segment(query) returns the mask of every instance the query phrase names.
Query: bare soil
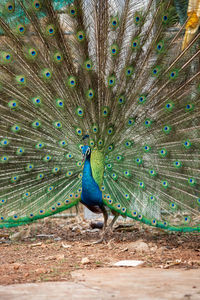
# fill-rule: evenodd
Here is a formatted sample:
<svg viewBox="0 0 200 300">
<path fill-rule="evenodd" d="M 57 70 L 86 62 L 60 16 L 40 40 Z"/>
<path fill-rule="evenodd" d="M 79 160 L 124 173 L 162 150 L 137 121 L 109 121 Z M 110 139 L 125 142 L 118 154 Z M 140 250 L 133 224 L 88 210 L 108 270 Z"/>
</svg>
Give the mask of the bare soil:
<svg viewBox="0 0 200 300">
<path fill-rule="evenodd" d="M 0 285 L 4 285 L 18 283 L 23 283 L 53 281 L 67 281 L 72 280 L 71 272 L 77 270 L 104 268 L 112 267 L 115 262 L 122 260 L 140 260 L 144 261 L 142 268 L 152 267 L 166 269 L 195 269 L 200 268 L 200 235 L 197 233 L 189 234 L 171 233 L 148 227 L 136 222 L 130 222 L 128 227 L 124 227 L 124 223 L 116 225 L 114 232 L 108 235 L 106 242 L 99 244 L 91 245 L 91 243 L 99 239 L 100 230 L 96 229 L 91 229 L 89 222 L 84 221 L 79 217 L 66 219 L 48 218 L 31 225 L 23 228 L 5 229 L 0 231 Z"/>
</svg>

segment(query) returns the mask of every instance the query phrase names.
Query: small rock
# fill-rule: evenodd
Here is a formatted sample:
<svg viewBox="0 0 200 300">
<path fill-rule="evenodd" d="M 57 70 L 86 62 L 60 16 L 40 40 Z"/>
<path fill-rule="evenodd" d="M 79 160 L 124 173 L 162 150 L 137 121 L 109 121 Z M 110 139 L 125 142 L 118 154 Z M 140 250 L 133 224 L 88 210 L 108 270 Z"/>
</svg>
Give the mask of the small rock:
<svg viewBox="0 0 200 300">
<path fill-rule="evenodd" d="M 90 260 L 86 257 L 84 257 L 83 259 L 82 257 L 81 264 L 86 265 L 84 264 L 89 264 L 90 262 Z"/>
<path fill-rule="evenodd" d="M 55 260 L 57 258 L 54 256 L 47 256 L 49 257 L 45 257 L 44 260 L 46 261 L 51 260 Z"/>
<path fill-rule="evenodd" d="M 66 257 L 65 256 L 64 254 L 59 254 L 57 255 L 56 256 L 56 260 L 62 260 Z"/>
<path fill-rule="evenodd" d="M 14 263 L 13 268 L 15 269 L 13 270 L 18 270 L 20 267 L 21 266 L 20 263 Z"/>
<path fill-rule="evenodd" d="M 158 248 L 156 245 L 150 248 L 151 252 L 156 252 Z"/>
<path fill-rule="evenodd" d="M 42 242 L 38 242 L 38 243 L 31 244 L 29 247 L 31 248 L 41 246 L 42 244 Z"/>
<path fill-rule="evenodd" d="M 143 242 L 142 240 L 138 240 L 138 241 L 131 243 L 128 247 L 129 250 L 131 251 L 135 250 L 137 252 L 147 252 L 149 251 L 149 247 L 147 243 Z"/>
<path fill-rule="evenodd" d="M 57 237 L 53 239 L 55 240 L 53 241 L 59 241 L 63 239 L 61 237 Z"/>
<path fill-rule="evenodd" d="M 40 238 L 44 237 L 45 238 L 49 238 L 54 237 L 54 234 L 37 234 L 39 235 L 35 235 Z"/>
<path fill-rule="evenodd" d="M 125 267 L 125 266 L 128 267 L 134 267 L 144 264 L 144 261 L 132 260 L 121 260 L 123 261 L 119 261 L 114 264 L 114 266 Z"/>
<path fill-rule="evenodd" d="M 101 230 L 97 228 L 94 229 L 89 229 L 85 230 L 85 232 L 94 233 L 99 232 Z"/>
<path fill-rule="evenodd" d="M 128 251 L 128 247 L 125 248 L 120 251 L 120 252 L 124 252 Z"/>
<path fill-rule="evenodd" d="M 102 229 L 103 227 L 103 222 L 96 222 L 98 223 L 91 222 L 90 225 L 91 228 L 94 229 Z"/>
<path fill-rule="evenodd" d="M 62 243 L 62 247 L 66 249 L 69 248 L 73 247 L 72 246 L 67 244 Z"/>
<path fill-rule="evenodd" d="M 46 272 L 48 271 L 43 268 L 39 268 L 35 270 L 36 274 L 41 274 L 48 273 Z"/>
<path fill-rule="evenodd" d="M 75 232 L 73 231 L 80 232 L 82 230 L 82 226 L 78 225 L 76 225 L 72 227 L 72 231 Z"/>
</svg>

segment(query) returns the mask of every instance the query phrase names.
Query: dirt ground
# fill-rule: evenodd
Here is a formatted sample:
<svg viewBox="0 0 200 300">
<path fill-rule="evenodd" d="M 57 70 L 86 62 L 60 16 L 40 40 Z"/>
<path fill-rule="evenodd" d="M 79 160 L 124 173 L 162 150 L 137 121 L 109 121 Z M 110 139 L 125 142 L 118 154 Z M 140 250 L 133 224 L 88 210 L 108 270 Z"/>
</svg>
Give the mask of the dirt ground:
<svg viewBox="0 0 200 300">
<path fill-rule="evenodd" d="M 66 281 L 73 280 L 71 273 L 77 270 L 94 270 L 100 268 L 105 268 L 112 267 L 115 262 L 122 260 L 140 260 L 144 261 L 142 268 L 180 269 L 184 270 L 200 268 L 200 235 L 197 233 L 189 234 L 171 233 L 148 227 L 137 222 L 132 221 L 125 227 L 123 221 L 117 224 L 113 233 L 107 236 L 106 243 L 91 245 L 91 243 L 99 239 L 100 229 L 92 229 L 89 222 L 84 221 L 80 216 L 74 218 L 48 218 L 44 220 L 23 228 L 5 229 L 0 231 L 0 285 L 35 282 L 58 281 Z"/>
</svg>

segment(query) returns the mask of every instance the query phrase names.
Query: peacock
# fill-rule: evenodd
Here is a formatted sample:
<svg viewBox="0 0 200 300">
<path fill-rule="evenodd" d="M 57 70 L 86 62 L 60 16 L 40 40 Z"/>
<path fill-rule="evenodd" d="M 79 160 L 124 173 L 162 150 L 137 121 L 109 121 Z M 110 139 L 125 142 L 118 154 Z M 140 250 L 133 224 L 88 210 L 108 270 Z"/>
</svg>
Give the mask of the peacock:
<svg viewBox="0 0 200 300">
<path fill-rule="evenodd" d="M 0 228 L 24 225 L 68 209 L 81 203 L 94 212 L 104 214 L 104 231 L 107 225 L 108 211 L 114 213 L 111 228 L 119 215 L 159 228 L 173 231 L 188 232 L 200 231 L 200 35 L 199 31 L 200 3 L 196 0 L 185 1 L 179 0 L 47 0 L 2 0 L 0 6 L 0 204 Z"/>
</svg>

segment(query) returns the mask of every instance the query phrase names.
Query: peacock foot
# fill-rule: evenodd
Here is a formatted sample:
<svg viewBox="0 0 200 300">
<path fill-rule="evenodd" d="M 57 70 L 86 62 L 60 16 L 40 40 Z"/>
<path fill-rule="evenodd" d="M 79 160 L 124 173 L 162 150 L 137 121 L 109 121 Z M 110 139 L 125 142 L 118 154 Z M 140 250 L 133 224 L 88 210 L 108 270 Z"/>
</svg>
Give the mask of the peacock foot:
<svg viewBox="0 0 200 300">
<path fill-rule="evenodd" d="M 98 240 L 88 244 L 85 244 L 85 246 L 89 246 L 102 243 L 106 243 L 110 242 L 110 238 L 112 237 L 113 229 L 109 226 L 107 227 L 106 227 L 100 235 L 100 239 L 98 239 Z"/>
<path fill-rule="evenodd" d="M 109 241 L 112 236 L 113 232 L 113 231 L 112 227 L 109 226 L 105 228 L 101 234 L 101 238 L 98 240 L 92 243 L 93 244 L 97 244 L 105 242 L 104 243 L 110 242 Z"/>
</svg>

